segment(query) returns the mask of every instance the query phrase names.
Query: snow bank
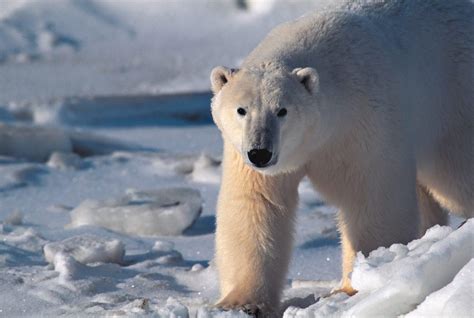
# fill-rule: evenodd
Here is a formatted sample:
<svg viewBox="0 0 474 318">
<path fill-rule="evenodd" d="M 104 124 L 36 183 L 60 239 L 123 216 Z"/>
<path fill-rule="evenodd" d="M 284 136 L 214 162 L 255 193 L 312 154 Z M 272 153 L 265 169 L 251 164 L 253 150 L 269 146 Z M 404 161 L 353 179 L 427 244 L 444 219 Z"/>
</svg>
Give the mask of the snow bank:
<svg viewBox="0 0 474 318">
<path fill-rule="evenodd" d="M 464 278 L 470 267 L 465 267 L 464 274 L 459 271 L 474 258 L 474 219 L 471 219 L 455 232 L 449 227 L 436 226 L 427 231 L 423 238 L 411 242 L 407 245 L 395 244 L 388 248 L 380 248 L 373 252 L 366 258 L 359 253 L 356 260 L 352 277 L 353 287 L 359 291 L 355 296 L 349 298 L 343 295 L 333 296 L 322 300 L 306 309 L 289 308 L 285 313 L 285 317 L 308 317 L 332 315 L 347 317 L 357 317 L 382 315 L 386 317 L 395 317 L 410 312 L 428 296 L 433 293 L 432 298 L 428 297 L 429 303 L 436 299 L 436 291 L 442 295 L 453 293 L 463 284 L 461 277 L 449 284 L 457 274 Z M 458 298 L 452 297 L 444 303 L 439 304 L 445 308 L 457 307 L 465 315 L 473 312 L 472 302 L 463 302 L 466 298 Z M 424 305 L 419 308 L 421 314 L 428 305 Z"/>
<path fill-rule="evenodd" d="M 116 231 L 134 235 L 178 235 L 191 226 L 200 215 L 202 207 L 202 199 L 199 191 L 189 188 L 169 188 L 152 191 L 141 191 L 131 190 L 122 198 L 103 201 L 86 200 L 71 212 L 71 227 L 76 227 L 84 225 L 93 225 L 102 226 Z"/>
<path fill-rule="evenodd" d="M 124 244 L 118 240 L 107 240 L 101 237 L 90 235 L 72 237 L 59 242 L 48 243 L 44 247 L 44 255 L 46 260 L 50 263 L 54 263 L 56 255 L 60 253 L 71 256 L 76 260 L 84 264 L 101 262 L 106 263 L 115 263 L 119 264 L 123 263 L 123 258 L 125 253 Z"/>
</svg>

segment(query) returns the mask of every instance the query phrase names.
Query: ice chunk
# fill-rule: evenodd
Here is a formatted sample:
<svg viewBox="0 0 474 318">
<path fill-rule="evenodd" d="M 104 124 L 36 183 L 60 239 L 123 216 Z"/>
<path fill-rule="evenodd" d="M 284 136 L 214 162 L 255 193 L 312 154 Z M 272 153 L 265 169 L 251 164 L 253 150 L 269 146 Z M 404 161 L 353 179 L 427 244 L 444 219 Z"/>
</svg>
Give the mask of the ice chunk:
<svg viewBox="0 0 474 318">
<path fill-rule="evenodd" d="M 116 263 L 121 264 L 125 253 L 124 244 L 118 240 L 107 240 L 98 236 L 88 235 L 82 235 L 69 238 L 59 242 L 48 243 L 44 247 L 44 254 L 47 261 L 54 264 L 56 255 L 60 253 L 67 256 L 71 256 L 79 262 L 86 264 L 99 262 L 110 263 Z"/>
<path fill-rule="evenodd" d="M 81 158 L 77 155 L 73 153 L 55 152 L 53 152 L 50 157 L 47 163 L 48 166 L 54 168 L 62 170 L 73 169 L 79 169 L 83 166 L 83 162 Z"/>
<path fill-rule="evenodd" d="M 75 227 L 86 225 L 94 225 L 101 226 L 116 231 L 134 235 L 178 235 L 191 226 L 200 215 L 202 207 L 202 199 L 199 191 L 188 188 L 168 188 L 154 191 L 130 191 L 122 198 L 103 201 L 86 200 L 71 212 L 71 222 L 70 226 Z"/>
<path fill-rule="evenodd" d="M 43 162 L 47 160 L 52 152 L 56 151 L 69 152 L 72 150 L 72 145 L 67 133 L 61 130 L 57 129 L 41 127 L 13 126 L 15 125 L 0 124 L 0 155 L 8 156 Z"/>
<path fill-rule="evenodd" d="M 197 313 L 197 318 L 246 318 L 251 317 L 242 311 L 233 310 L 227 311 L 217 309 L 213 308 L 200 308 Z"/>
<path fill-rule="evenodd" d="M 60 252 L 55 254 L 53 260 L 54 268 L 59 274 L 59 281 L 64 283 L 73 280 L 78 279 L 81 275 L 81 271 L 83 271 L 85 265 L 83 265 L 78 262 L 72 257 Z"/>
<path fill-rule="evenodd" d="M 181 318 L 187 318 L 189 317 L 189 313 L 187 308 L 178 301 L 175 299 L 171 297 L 169 297 L 166 302 L 166 304 L 164 308 L 160 309 L 158 309 L 158 314 L 160 317 Z"/>
</svg>

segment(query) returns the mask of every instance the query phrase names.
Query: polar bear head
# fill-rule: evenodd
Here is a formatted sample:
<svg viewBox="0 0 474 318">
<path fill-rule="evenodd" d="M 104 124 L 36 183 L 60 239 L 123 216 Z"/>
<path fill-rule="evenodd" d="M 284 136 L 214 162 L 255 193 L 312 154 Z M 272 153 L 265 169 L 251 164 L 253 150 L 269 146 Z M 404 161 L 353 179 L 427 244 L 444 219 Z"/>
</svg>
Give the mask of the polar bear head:
<svg viewBox="0 0 474 318">
<path fill-rule="evenodd" d="M 309 136 L 314 136 L 314 129 L 319 117 L 318 108 L 314 106 L 318 99 L 319 80 L 316 70 L 310 67 L 290 69 L 269 63 L 260 67 L 244 68 L 236 70 L 220 66 L 213 69 L 211 76 L 212 89 L 214 93 L 212 104 L 212 114 L 214 121 L 221 131 L 226 142 L 230 142 L 242 156 L 244 162 L 260 172 L 267 174 L 275 174 L 287 172 L 296 169 L 304 163 L 310 151 L 308 141 Z"/>
</svg>

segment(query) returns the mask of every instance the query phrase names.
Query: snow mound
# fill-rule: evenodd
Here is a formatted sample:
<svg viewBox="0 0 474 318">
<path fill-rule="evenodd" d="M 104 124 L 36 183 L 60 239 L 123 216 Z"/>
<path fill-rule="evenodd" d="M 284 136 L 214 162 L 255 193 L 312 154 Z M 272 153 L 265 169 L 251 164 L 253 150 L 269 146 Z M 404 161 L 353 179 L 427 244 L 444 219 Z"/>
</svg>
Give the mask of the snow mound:
<svg viewBox="0 0 474 318">
<path fill-rule="evenodd" d="M 395 244 L 388 248 L 380 248 L 370 253 L 369 257 L 364 257 L 360 252 L 357 256 L 352 277 L 353 287 L 359 291 L 355 296 L 349 298 L 344 295 L 337 295 L 322 300 L 306 309 L 297 309 L 291 306 L 285 313 L 285 317 L 310 317 L 330 315 L 348 317 L 379 316 L 394 317 L 408 313 L 427 298 L 428 303 L 419 307 L 419 314 L 424 313 L 433 301 L 442 296 L 454 295 L 462 289 L 467 282 L 461 279 L 472 269 L 472 265 L 468 265 L 474 256 L 474 220 L 472 218 L 455 232 L 449 227 L 434 226 L 420 239 L 412 241 L 407 245 Z M 472 312 L 473 308 L 469 297 L 451 297 L 437 303 L 440 307 L 445 308 L 447 313 L 457 308 L 463 313 Z"/>
<path fill-rule="evenodd" d="M 212 183 L 216 184 L 220 183 L 221 177 L 221 166 L 219 161 L 203 153 L 195 162 L 191 176 L 192 180 L 196 182 L 207 183 Z"/>
<path fill-rule="evenodd" d="M 105 201 L 101 201 L 87 200 L 83 202 L 71 212 L 71 227 L 76 227 L 84 225 L 96 225 L 127 234 L 148 236 L 155 235 L 180 235 L 185 230 L 191 226 L 200 215 L 202 208 L 202 199 L 199 191 L 189 188 L 167 188 L 154 191 L 140 191 L 132 190 L 128 191 L 124 197 Z"/>
<path fill-rule="evenodd" d="M 72 237 L 59 242 L 48 243 L 44 247 L 44 251 L 45 259 L 50 263 L 54 263 L 56 255 L 60 253 L 71 256 L 79 262 L 85 264 L 102 262 L 105 263 L 115 263 L 119 264 L 123 263 L 124 254 L 125 254 L 124 244 L 118 240 L 107 240 L 98 236 L 88 235 Z"/>
</svg>

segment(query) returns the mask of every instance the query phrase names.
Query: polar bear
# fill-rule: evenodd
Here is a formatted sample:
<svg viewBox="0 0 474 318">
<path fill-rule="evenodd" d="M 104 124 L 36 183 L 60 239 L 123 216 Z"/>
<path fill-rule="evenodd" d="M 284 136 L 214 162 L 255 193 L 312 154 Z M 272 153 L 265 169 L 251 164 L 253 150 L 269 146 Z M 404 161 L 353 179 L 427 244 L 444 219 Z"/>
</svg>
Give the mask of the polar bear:
<svg viewBox="0 0 474 318">
<path fill-rule="evenodd" d="M 371 1 L 343 4 L 335 9 L 314 13 L 276 27 L 244 61 L 240 69 L 217 67 L 212 71 L 212 116 L 222 134 L 224 143 L 223 176 L 217 207 L 216 262 L 220 279 L 221 298 L 217 306 L 224 308 L 246 308 L 252 311 L 276 312 L 291 254 L 293 225 L 298 199 L 297 186 L 305 175 L 330 204 L 338 207 L 343 256 L 343 275 L 340 290 L 349 294 L 355 293 L 349 282 L 355 253 L 360 251 L 366 254 L 380 246 L 410 242 L 434 224 L 447 224 L 445 209 L 472 218 L 474 209 L 474 36 L 473 3 L 465 0 L 434 1 Z"/>
</svg>

